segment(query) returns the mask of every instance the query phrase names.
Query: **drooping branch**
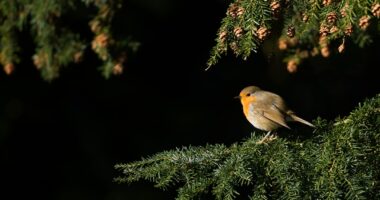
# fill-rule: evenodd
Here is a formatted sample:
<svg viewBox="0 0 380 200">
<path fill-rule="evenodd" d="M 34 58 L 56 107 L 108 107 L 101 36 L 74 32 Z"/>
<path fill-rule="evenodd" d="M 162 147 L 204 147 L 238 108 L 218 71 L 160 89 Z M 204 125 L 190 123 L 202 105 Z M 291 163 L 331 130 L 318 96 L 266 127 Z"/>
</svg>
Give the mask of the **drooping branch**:
<svg viewBox="0 0 380 200">
<path fill-rule="evenodd" d="M 7 74 L 10 75 L 17 66 L 21 59 L 19 58 L 20 50 L 25 42 L 21 35 L 30 35 L 34 42 L 34 54 L 32 58 L 35 66 L 41 73 L 42 77 L 46 80 L 50 81 L 58 77 L 61 68 L 70 64 L 82 61 L 85 50 L 90 49 L 94 51 L 103 64 L 100 68 L 103 74 L 107 78 L 113 74 L 117 75 L 122 73 L 126 58 L 127 51 L 134 51 L 138 45 L 127 36 L 121 38 L 115 39 L 113 35 L 113 29 L 112 24 L 115 14 L 122 6 L 122 1 L 118 0 L 90 0 L 76 1 L 72 0 L 66 1 L 60 0 L 56 1 L 36 0 L 20 0 L 16 1 L 0 1 L 0 20 L 2 23 L 0 27 L 0 63 Z M 82 33 L 86 31 L 84 26 L 94 34 L 94 38 L 89 38 Z M 81 25 L 82 29 L 78 30 L 77 24 L 68 24 L 67 21 L 72 21 Z M 83 18 L 84 14 L 88 18 Z"/>
<path fill-rule="evenodd" d="M 272 38 L 271 42 L 277 41 L 278 49 L 286 52 L 287 56 L 283 59 L 287 64 L 288 71 L 292 73 L 297 71 L 297 67 L 304 59 L 320 55 L 326 58 L 336 52 L 343 53 L 347 40 L 361 47 L 371 42 L 371 35 L 379 33 L 378 26 L 380 14 L 380 5 L 379 1 L 373 0 L 357 1 L 345 0 L 340 1 L 330 0 L 291 1 L 285 0 L 235 0 L 230 6 L 219 30 L 215 47 L 212 49 L 210 58 L 208 62 L 208 67 L 215 65 L 220 58 L 227 53 L 229 49 L 236 55 L 246 59 L 252 52 L 256 52 L 261 45 L 267 38 Z M 340 44 L 336 47 L 332 42 Z"/>
</svg>

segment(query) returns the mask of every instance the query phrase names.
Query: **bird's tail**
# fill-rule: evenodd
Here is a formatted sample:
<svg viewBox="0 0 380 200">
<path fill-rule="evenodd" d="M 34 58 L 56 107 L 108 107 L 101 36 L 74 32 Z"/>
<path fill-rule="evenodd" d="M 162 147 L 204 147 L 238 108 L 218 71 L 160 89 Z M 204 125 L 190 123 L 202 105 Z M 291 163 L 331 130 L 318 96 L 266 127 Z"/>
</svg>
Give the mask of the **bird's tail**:
<svg viewBox="0 0 380 200">
<path fill-rule="evenodd" d="M 290 121 L 296 121 L 302 123 L 311 127 L 315 128 L 315 126 L 311 123 L 299 117 L 293 113 L 289 113 L 289 118 L 291 118 Z"/>
</svg>

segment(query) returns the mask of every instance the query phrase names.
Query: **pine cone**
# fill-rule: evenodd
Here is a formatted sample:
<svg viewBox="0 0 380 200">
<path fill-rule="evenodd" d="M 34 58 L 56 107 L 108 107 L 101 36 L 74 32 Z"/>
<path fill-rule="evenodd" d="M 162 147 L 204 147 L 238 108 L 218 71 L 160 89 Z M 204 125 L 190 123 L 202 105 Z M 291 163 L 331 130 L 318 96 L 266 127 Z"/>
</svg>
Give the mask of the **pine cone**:
<svg viewBox="0 0 380 200">
<path fill-rule="evenodd" d="M 243 29 L 241 27 L 237 27 L 234 29 L 234 33 L 237 38 L 240 38 L 241 37 L 243 33 Z"/>
<path fill-rule="evenodd" d="M 239 49 L 239 48 L 236 42 L 232 42 L 231 44 L 230 42 L 230 47 L 237 56 Z"/>
<path fill-rule="evenodd" d="M 351 24 L 347 26 L 344 32 L 347 36 L 351 36 L 351 35 L 353 32 L 353 27 Z"/>
<path fill-rule="evenodd" d="M 7 63 L 3 68 L 4 71 L 7 75 L 11 75 L 13 72 L 15 67 L 14 67 L 13 63 Z"/>
<path fill-rule="evenodd" d="M 280 38 L 278 41 L 278 48 L 281 50 L 286 50 L 288 47 L 287 40 L 283 38 Z"/>
<path fill-rule="evenodd" d="M 236 10 L 236 14 L 238 17 L 243 15 L 245 11 L 243 7 L 238 7 L 237 12 Z"/>
<path fill-rule="evenodd" d="M 321 36 L 327 36 L 330 30 L 328 26 L 326 24 L 322 24 L 321 23 L 319 32 Z"/>
<path fill-rule="evenodd" d="M 379 18 L 380 16 L 380 3 L 375 3 L 377 4 L 373 4 L 371 8 L 371 11 L 375 17 Z"/>
<path fill-rule="evenodd" d="M 342 17 L 346 17 L 347 16 L 347 12 L 346 11 L 349 7 L 348 3 L 347 5 L 346 3 L 344 6 L 340 11 L 340 12 L 342 16 Z"/>
<path fill-rule="evenodd" d="M 272 11 L 276 11 L 280 9 L 281 7 L 281 5 L 279 1 L 273 1 L 272 3 L 271 1 L 270 7 Z"/>
<path fill-rule="evenodd" d="M 232 3 L 234 4 L 231 4 L 229 8 L 227 10 L 227 15 L 229 15 L 234 18 L 238 17 L 237 16 L 237 12 L 239 8 L 237 4 L 236 3 Z"/>
<path fill-rule="evenodd" d="M 94 50 L 98 48 L 99 47 L 103 48 L 108 46 L 109 42 L 109 36 L 108 36 L 104 33 L 100 33 L 102 34 L 97 35 L 93 41 L 92 42 L 92 49 L 94 49 Z"/>
<path fill-rule="evenodd" d="M 113 67 L 112 72 L 114 75 L 119 75 L 123 73 L 123 65 L 120 63 L 118 63 Z"/>
<path fill-rule="evenodd" d="M 39 70 L 43 67 L 46 62 L 48 55 L 46 53 L 40 52 L 37 54 L 33 55 L 32 60 L 33 58 L 33 63 L 35 66 L 37 70 Z"/>
<path fill-rule="evenodd" d="M 309 18 L 309 16 L 305 14 L 302 14 L 302 20 L 303 22 L 307 22 Z"/>
<path fill-rule="evenodd" d="M 317 47 L 315 47 L 310 51 L 310 55 L 313 57 L 317 56 L 319 53 L 319 51 Z"/>
<path fill-rule="evenodd" d="M 297 72 L 298 66 L 298 64 L 295 59 L 292 59 L 288 61 L 287 64 L 287 70 L 289 73 L 293 73 Z"/>
<path fill-rule="evenodd" d="M 332 0 L 323 0 L 322 4 L 325 6 L 327 6 L 331 4 L 332 2 Z"/>
<path fill-rule="evenodd" d="M 291 38 L 295 36 L 295 27 L 293 26 L 289 26 L 287 30 L 287 36 Z"/>
<path fill-rule="evenodd" d="M 369 17 L 371 16 L 365 15 L 367 16 L 362 16 L 359 20 L 359 26 L 362 30 L 366 30 L 370 24 L 369 22 L 371 18 Z"/>
<path fill-rule="evenodd" d="M 330 29 L 329 33 L 332 34 L 337 32 L 340 30 L 336 27 L 338 26 L 334 26 Z"/>
<path fill-rule="evenodd" d="M 326 46 L 322 48 L 321 51 L 321 55 L 326 58 L 330 56 L 330 50 L 328 46 Z"/>
<path fill-rule="evenodd" d="M 261 40 L 264 40 L 270 33 L 270 31 L 265 27 L 261 27 L 255 32 L 257 33 L 257 37 Z"/>
<path fill-rule="evenodd" d="M 279 17 L 280 13 L 280 11 L 281 5 L 279 1 L 275 0 L 276 1 L 271 2 L 270 7 L 273 12 L 273 14 L 275 18 Z"/>
<path fill-rule="evenodd" d="M 222 43 L 223 42 L 226 40 L 227 36 L 227 31 L 222 31 L 221 33 L 220 31 L 219 38 Z"/>
<path fill-rule="evenodd" d="M 335 24 L 337 20 L 337 14 L 335 12 L 331 12 L 327 14 L 326 17 L 328 23 L 331 24 Z"/>
<path fill-rule="evenodd" d="M 89 22 L 90 28 L 92 32 L 96 33 L 100 32 L 101 28 L 101 24 L 99 20 L 93 20 Z"/>
</svg>

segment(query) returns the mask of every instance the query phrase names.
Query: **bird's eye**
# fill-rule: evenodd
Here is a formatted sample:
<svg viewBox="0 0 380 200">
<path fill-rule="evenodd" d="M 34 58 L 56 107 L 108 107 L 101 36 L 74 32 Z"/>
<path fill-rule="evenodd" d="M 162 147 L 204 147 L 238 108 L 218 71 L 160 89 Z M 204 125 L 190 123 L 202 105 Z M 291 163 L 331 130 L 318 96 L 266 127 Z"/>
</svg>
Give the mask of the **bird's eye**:
<svg viewBox="0 0 380 200">
<path fill-rule="evenodd" d="M 247 93 L 246 95 L 248 98 L 251 94 L 252 93 Z"/>
</svg>

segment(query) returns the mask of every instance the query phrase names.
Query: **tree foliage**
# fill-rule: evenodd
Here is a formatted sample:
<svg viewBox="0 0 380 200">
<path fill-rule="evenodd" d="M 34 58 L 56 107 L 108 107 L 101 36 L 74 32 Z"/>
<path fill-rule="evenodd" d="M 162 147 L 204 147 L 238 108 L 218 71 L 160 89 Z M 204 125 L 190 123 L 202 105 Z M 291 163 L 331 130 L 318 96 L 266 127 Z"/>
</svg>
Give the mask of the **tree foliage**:
<svg viewBox="0 0 380 200">
<path fill-rule="evenodd" d="M 274 0 L 236 0 L 228 7 L 226 16 L 222 21 L 215 44 L 208 62 L 209 67 L 215 64 L 230 49 L 235 55 L 240 56 L 244 59 L 248 58 L 252 52 L 256 52 L 265 40 L 278 41 L 278 48 L 287 52 L 284 61 L 288 62 L 288 72 L 295 72 L 303 59 L 319 55 L 328 58 L 333 51 L 343 52 L 346 44 L 353 43 L 362 47 L 371 41 L 371 34 L 378 34 L 379 30 L 380 5 L 379 0 L 310 0 L 306 1 Z M 7 74 L 11 74 L 21 61 L 21 50 L 27 48 L 25 35 L 33 40 L 33 54 L 32 59 L 35 66 L 41 73 L 44 80 L 51 80 L 59 76 L 59 72 L 62 67 L 72 63 L 77 63 L 82 60 L 85 50 L 90 49 L 96 54 L 102 63 L 100 69 L 105 77 L 123 72 L 123 67 L 128 53 L 137 49 L 139 43 L 132 41 L 126 33 L 118 38 L 115 34 L 115 15 L 124 6 L 128 6 L 127 2 L 120 0 L 57 0 L 53 1 L 45 0 L 0 0 L 0 63 Z M 91 34 L 85 34 L 87 29 Z"/>
<path fill-rule="evenodd" d="M 41 71 L 42 77 L 46 80 L 51 80 L 57 77 L 61 68 L 71 63 L 77 63 L 81 61 L 85 50 L 91 48 L 97 55 L 103 64 L 100 68 L 104 76 L 108 77 L 112 74 L 121 74 L 127 51 L 135 50 L 139 44 L 126 37 L 122 39 L 114 37 L 112 23 L 115 14 L 122 5 L 122 1 L 118 0 L 83 0 L 81 1 L 69 0 L 0 0 L 0 64 L 3 65 L 4 71 L 8 74 L 12 73 L 16 65 L 20 60 L 21 49 L 27 46 L 21 43 L 29 42 L 23 36 L 29 36 L 33 39 L 34 53 L 32 57 L 33 62 L 36 68 Z M 88 36 L 84 33 L 86 29 L 81 28 L 82 24 L 88 24 L 88 31 L 92 33 L 92 36 Z"/>
<path fill-rule="evenodd" d="M 334 122 L 318 119 L 314 122 L 317 128 L 311 133 L 296 133 L 301 136 L 307 134 L 311 137 L 299 137 L 295 139 L 281 136 L 277 139 L 267 144 L 256 144 L 260 137 L 258 133 L 254 133 L 245 141 L 227 146 L 222 144 L 208 145 L 201 147 L 184 147 L 180 149 L 165 151 L 139 161 L 114 166 L 123 174 L 114 180 L 121 183 L 130 183 L 143 180 L 153 182 L 157 188 L 165 189 L 172 187 L 178 187 L 177 199 L 197 199 L 209 194 L 218 199 L 235 199 L 241 194 L 248 193 L 249 199 L 380 199 L 380 193 L 380 135 L 380 94 L 375 97 L 364 102 L 347 117 L 338 119 Z"/>
<path fill-rule="evenodd" d="M 336 52 L 342 53 L 347 43 L 351 42 L 361 47 L 371 42 L 371 34 L 378 34 L 379 30 L 380 4 L 378 0 L 365 0 L 361 1 L 351 0 L 311 0 L 303 1 L 299 0 L 295 1 L 285 0 L 235 0 L 228 8 L 226 16 L 223 20 L 216 39 L 216 44 L 211 53 L 211 56 L 208 62 L 209 67 L 217 63 L 218 60 L 230 50 L 237 56 L 247 59 L 252 52 L 256 52 L 263 42 L 269 39 L 273 42 L 277 41 L 279 50 L 285 51 L 286 56 L 284 60 L 287 64 L 287 68 L 289 72 L 295 72 L 303 59 L 320 55 L 327 58 L 331 53 Z"/>
</svg>

